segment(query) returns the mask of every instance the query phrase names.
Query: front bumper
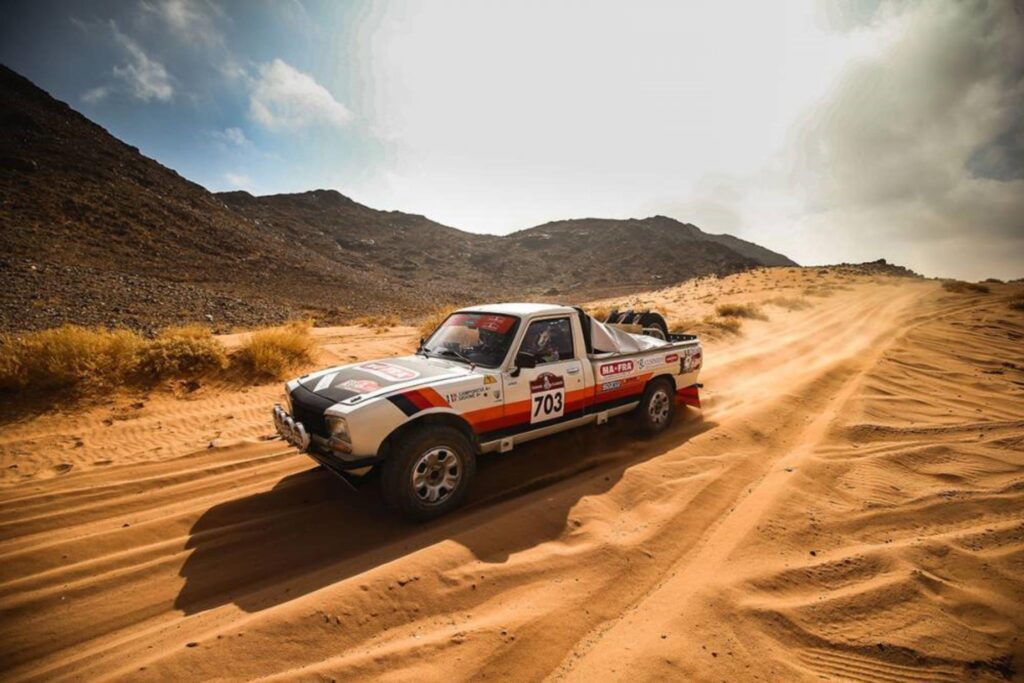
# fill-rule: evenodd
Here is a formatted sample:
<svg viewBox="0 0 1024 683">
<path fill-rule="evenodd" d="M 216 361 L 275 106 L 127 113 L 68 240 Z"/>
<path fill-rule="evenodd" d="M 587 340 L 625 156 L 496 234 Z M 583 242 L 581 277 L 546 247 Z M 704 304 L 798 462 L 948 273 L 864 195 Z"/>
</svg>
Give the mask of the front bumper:
<svg viewBox="0 0 1024 683">
<path fill-rule="evenodd" d="M 303 423 L 294 419 L 281 405 L 276 404 L 271 411 L 276 431 L 287 442 L 331 471 L 340 472 L 365 467 L 381 461 L 381 455 L 357 457 L 346 451 L 332 448 L 327 440 L 316 434 L 311 434 Z"/>
</svg>

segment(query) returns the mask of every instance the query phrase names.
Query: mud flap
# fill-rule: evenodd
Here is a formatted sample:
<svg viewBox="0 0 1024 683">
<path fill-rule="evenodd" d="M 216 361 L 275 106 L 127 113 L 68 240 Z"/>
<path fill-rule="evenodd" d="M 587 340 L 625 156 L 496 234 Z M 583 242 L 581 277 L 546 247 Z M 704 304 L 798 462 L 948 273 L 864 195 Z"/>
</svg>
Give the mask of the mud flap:
<svg viewBox="0 0 1024 683">
<path fill-rule="evenodd" d="M 678 389 L 676 393 L 676 398 L 678 404 L 687 405 L 697 408 L 701 407 L 699 392 L 703 385 L 698 383 Z"/>
</svg>

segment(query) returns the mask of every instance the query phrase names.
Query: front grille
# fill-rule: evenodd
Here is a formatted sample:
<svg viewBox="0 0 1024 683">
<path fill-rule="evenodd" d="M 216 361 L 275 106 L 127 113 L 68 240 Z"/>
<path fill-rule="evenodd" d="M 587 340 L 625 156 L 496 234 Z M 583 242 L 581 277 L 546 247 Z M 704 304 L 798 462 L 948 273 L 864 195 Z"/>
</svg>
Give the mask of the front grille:
<svg viewBox="0 0 1024 683">
<path fill-rule="evenodd" d="M 328 439 L 330 435 L 325 419 L 324 412 L 336 402 L 329 399 L 323 398 L 299 385 L 291 392 L 292 414 L 293 419 L 303 424 L 308 432 Z"/>
</svg>

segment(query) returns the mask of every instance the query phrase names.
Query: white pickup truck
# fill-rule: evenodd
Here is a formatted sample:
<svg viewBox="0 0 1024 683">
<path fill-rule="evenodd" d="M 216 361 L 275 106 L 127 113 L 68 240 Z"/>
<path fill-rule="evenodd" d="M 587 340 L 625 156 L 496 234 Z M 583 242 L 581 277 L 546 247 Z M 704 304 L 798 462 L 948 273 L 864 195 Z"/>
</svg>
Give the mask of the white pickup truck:
<svg viewBox="0 0 1024 683">
<path fill-rule="evenodd" d="M 610 417 L 637 409 L 638 424 L 648 433 L 657 433 L 670 425 L 678 403 L 700 407 L 697 379 L 702 363 L 702 349 L 696 336 L 669 334 L 658 314 L 614 314 L 617 322 L 654 320 L 653 326 L 627 328 L 595 321 L 580 308 L 546 304 L 519 303 L 476 306 L 454 312 L 422 343 L 414 355 L 328 368 L 287 382 L 288 406 L 274 405 L 273 418 L 280 436 L 344 479 L 371 466 L 379 466 L 384 497 L 400 512 L 416 520 L 430 519 L 453 509 L 464 500 L 474 474 L 477 453 L 510 451 L 521 442 L 591 423 L 603 424 Z"/>
</svg>

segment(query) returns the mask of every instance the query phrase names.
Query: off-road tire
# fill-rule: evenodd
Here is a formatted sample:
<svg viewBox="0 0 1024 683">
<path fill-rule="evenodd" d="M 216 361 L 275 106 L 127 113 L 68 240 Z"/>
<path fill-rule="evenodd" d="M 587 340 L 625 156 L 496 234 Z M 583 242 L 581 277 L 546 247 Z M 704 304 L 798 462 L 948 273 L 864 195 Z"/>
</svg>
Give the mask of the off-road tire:
<svg viewBox="0 0 1024 683">
<path fill-rule="evenodd" d="M 401 437 L 381 467 L 381 484 L 383 496 L 390 506 L 408 519 L 415 521 L 426 521 L 447 513 L 461 505 L 464 501 L 475 474 L 476 465 L 475 454 L 469 439 L 456 428 L 444 426 L 424 426 L 413 430 Z M 432 488 L 444 490 L 444 478 L 452 475 L 452 467 L 444 463 L 451 458 L 456 462 L 458 477 L 451 490 L 435 503 L 427 500 Z M 432 472 L 440 465 L 441 471 Z M 417 489 L 417 480 L 423 484 Z M 434 473 L 438 478 L 432 479 Z"/>
<path fill-rule="evenodd" d="M 647 312 L 640 315 L 635 322 L 640 325 L 643 329 L 656 329 L 660 331 L 662 335 L 662 339 L 667 340 L 669 335 L 668 325 L 665 319 L 661 314 L 654 312 Z"/>
<path fill-rule="evenodd" d="M 636 419 L 638 427 L 645 435 L 652 436 L 664 431 L 672 424 L 676 411 L 676 405 L 673 382 L 666 378 L 658 378 L 648 382 L 639 405 L 636 410 Z"/>
</svg>

